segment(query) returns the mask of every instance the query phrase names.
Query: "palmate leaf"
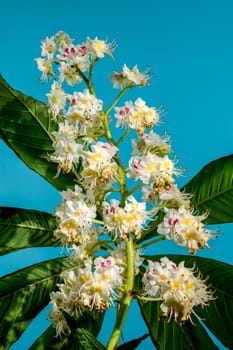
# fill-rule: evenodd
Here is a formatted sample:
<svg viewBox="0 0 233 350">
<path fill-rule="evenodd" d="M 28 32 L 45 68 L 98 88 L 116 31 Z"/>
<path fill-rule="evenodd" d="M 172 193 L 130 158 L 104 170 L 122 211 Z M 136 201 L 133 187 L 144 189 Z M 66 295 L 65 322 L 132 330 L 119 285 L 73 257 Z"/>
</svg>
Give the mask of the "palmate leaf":
<svg viewBox="0 0 233 350">
<path fill-rule="evenodd" d="M 51 121 L 51 117 L 49 117 L 48 109 L 47 105 L 10 87 L 4 79 L 0 75 L 0 136 L 5 142 L 18 156 L 30 168 L 42 176 L 56 188 L 59 190 L 63 190 L 67 187 L 73 187 L 75 175 L 73 174 L 60 175 L 59 177 L 55 177 L 57 171 L 55 163 L 48 161 L 48 154 L 53 152 L 52 142 L 53 142 L 51 133 L 55 128 L 55 123 Z"/>
<path fill-rule="evenodd" d="M 195 309 L 197 314 L 213 334 L 229 349 L 233 349 L 233 338 L 232 336 L 233 322 L 233 266 L 228 264 L 210 259 L 190 256 L 166 255 L 169 259 L 177 263 L 181 261 L 185 261 L 185 267 L 191 267 L 196 266 L 204 278 L 208 277 L 208 283 L 215 292 L 214 295 L 217 299 L 210 301 L 209 307 Z M 139 305 L 141 309 L 142 314 L 150 332 L 153 341 L 159 350 L 172 349 L 177 350 L 194 349 L 216 349 L 215 345 L 197 318 L 192 316 L 195 326 L 188 320 L 182 327 L 173 322 L 167 322 L 163 320 L 159 320 L 160 302 L 143 302 L 139 301 Z M 148 256 L 148 260 L 158 261 L 163 256 Z"/>
<path fill-rule="evenodd" d="M 233 222 L 233 212 L 232 208 L 233 196 L 233 155 L 229 155 L 218 159 L 211 162 L 202 168 L 184 187 L 185 192 L 193 194 L 192 195 L 191 201 L 195 208 L 197 208 L 199 212 L 204 212 L 208 209 L 209 214 L 205 222 L 208 224 L 217 224 Z"/>
<path fill-rule="evenodd" d="M 74 263 L 64 258 L 61 258 L 37 264 L 8 275 L 0 279 L 0 350 L 6 350 L 18 339 L 25 329 L 33 319 L 48 303 L 50 299 L 49 295 L 52 291 L 57 289 L 56 284 L 61 281 L 60 273 L 71 270 L 75 268 Z"/>
<path fill-rule="evenodd" d="M 19 249 L 32 247 L 59 246 L 59 241 L 54 239 L 53 233 L 56 227 L 55 219 L 52 215 L 40 211 L 15 208 L 2 207 L 0 210 L 0 255 L 19 250 Z"/>
</svg>

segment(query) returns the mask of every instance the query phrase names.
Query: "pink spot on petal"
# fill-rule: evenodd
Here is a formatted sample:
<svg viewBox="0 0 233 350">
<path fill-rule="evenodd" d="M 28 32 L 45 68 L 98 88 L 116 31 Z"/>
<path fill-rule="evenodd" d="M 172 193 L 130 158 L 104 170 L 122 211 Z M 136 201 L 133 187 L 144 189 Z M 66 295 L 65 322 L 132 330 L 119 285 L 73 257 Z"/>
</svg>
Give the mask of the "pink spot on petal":
<svg viewBox="0 0 233 350">
<path fill-rule="evenodd" d="M 116 210 L 114 207 L 111 207 L 110 209 L 110 213 L 111 213 L 115 214 Z"/>
<path fill-rule="evenodd" d="M 106 262 L 107 266 L 111 266 L 112 264 L 112 263 L 111 259 L 106 259 Z"/>
</svg>

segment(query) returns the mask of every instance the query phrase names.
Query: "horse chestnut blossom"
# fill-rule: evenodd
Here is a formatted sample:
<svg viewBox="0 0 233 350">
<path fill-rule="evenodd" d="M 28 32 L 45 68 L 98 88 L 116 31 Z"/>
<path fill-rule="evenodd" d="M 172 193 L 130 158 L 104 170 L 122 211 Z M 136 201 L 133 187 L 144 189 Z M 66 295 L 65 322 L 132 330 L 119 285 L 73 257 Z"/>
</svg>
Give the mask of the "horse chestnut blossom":
<svg viewBox="0 0 233 350">
<path fill-rule="evenodd" d="M 208 246 L 208 240 L 215 237 L 211 234 L 211 231 L 203 227 L 204 226 L 202 222 L 207 216 L 207 213 L 199 216 L 193 215 L 191 211 L 187 209 L 182 205 L 179 209 L 164 209 L 165 213 L 164 217 L 163 222 L 158 225 L 158 232 L 165 235 L 167 239 L 174 240 L 178 245 L 182 246 L 186 246 L 191 254 L 195 254 L 198 250 Z"/>
<path fill-rule="evenodd" d="M 49 105 L 51 106 L 50 111 L 51 112 L 54 119 L 56 120 L 56 117 L 60 114 L 64 112 L 66 103 L 67 101 L 67 97 L 64 91 L 61 87 L 61 86 L 58 82 L 54 81 L 51 87 L 51 92 L 47 94 Z"/>
<path fill-rule="evenodd" d="M 171 149 L 170 142 L 170 137 L 166 135 L 162 137 L 156 133 L 152 130 L 148 133 L 144 133 L 140 138 L 136 139 L 132 139 L 132 156 L 147 154 L 145 153 L 149 152 L 156 155 L 161 157 L 167 155 L 169 155 Z"/>
<path fill-rule="evenodd" d="M 130 196 L 123 209 L 118 205 L 120 204 L 118 200 L 111 199 L 110 203 L 106 202 L 103 202 L 103 217 L 106 229 L 110 232 L 113 232 L 116 236 L 118 233 L 123 240 L 127 240 L 127 237 L 130 233 L 135 235 L 135 237 L 140 238 L 141 233 L 146 225 L 146 221 L 150 218 L 150 213 L 146 209 L 146 203 L 139 202 L 132 196 Z"/>
<path fill-rule="evenodd" d="M 102 110 L 103 106 L 103 101 L 98 99 L 90 93 L 88 89 L 86 89 L 82 92 L 74 92 L 72 95 L 68 96 L 70 103 L 69 109 L 67 111 L 67 118 L 71 124 L 75 125 L 78 129 L 80 134 L 85 134 L 89 132 L 93 128 L 99 125 L 98 119 L 99 115 Z"/>
<path fill-rule="evenodd" d="M 83 169 L 81 175 L 83 179 L 85 184 L 91 188 L 95 188 L 98 186 L 105 186 L 111 183 L 115 178 L 117 170 L 117 164 L 113 159 L 118 150 L 117 147 L 108 143 L 100 141 L 90 146 L 91 150 L 85 152 L 83 163 Z"/>
<path fill-rule="evenodd" d="M 139 135 L 143 135 L 146 128 L 150 129 L 158 123 L 159 118 L 159 114 L 154 107 L 148 107 L 145 102 L 140 98 L 138 98 L 133 105 L 132 101 L 127 101 L 123 107 L 115 107 L 115 118 L 117 119 L 116 126 L 118 127 L 123 126 L 127 126 L 132 129 L 136 129 Z"/>
<path fill-rule="evenodd" d="M 125 63 L 123 66 L 122 72 L 113 72 L 110 78 L 110 79 L 113 83 L 113 87 L 116 88 L 121 88 L 121 89 L 127 86 L 132 86 L 136 85 L 140 86 L 144 86 L 148 85 L 148 81 L 151 77 L 151 74 L 148 73 L 148 71 L 142 72 L 140 72 L 136 64 L 131 70 Z"/>
<path fill-rule="evenodd" d="M 177 322 L 181 324 L 190 319 L 192 314 L 196 315 L 194 308 L 198 306 L 204 306 L 208 305 L 209 301 L 214 299 L 212 291 L 206 286 L 205 281 L 200 278 L 200 276 L 194 276 L 194 268 L 186 268 L 183 261 L 177 265 L 166 257 L 160 259 L 160 262 L 148 261 L 148 265 L 142 279 L 145 294 L 151 296 L 149 297 L 161 298 L 162 302 L 160 306 L 160 315 L 170 321 L 174 319 Z"/>
<path fill-rule="evenodd" d="M 129 160 L 129 168 L 128 177 L 137 180 L 141 180 L 144 184 L 148 184 L 153 183 L 156 187 L 160 188 L 169 189 L 171 185 L 172 185 L 174 181 L 173 174 L 178 174 L 178 171 L 174 168 L 174 164 L 171 159 L 168 158 L 168 156 L 160 157 L 155 154 L 149 152 L 144 156 L 140 156 L 142 157 L 137 156 L 133 157 Z"/>
<path fill-rule="evenodd" d="M 54 137 L 53 148 L 54 146 L 54 152 L 47 157 L 52 161 L 58 164 L 57 168 L 57 172 L 56 177 L 62 172 L 67 173 L 71 172 L 74 168 L 79 162 L 83 154 L 83 145 L 76 142 L 77 130 L 71 125 L 70 126 L 67 122 L 63 123 L 59 123 L 58 127 L 58 131 L 51 132 Z"/>
<path fill-rule="evenodd" d="M 93 234 L 94 229 L 93 226 L 93 221 L 96 216 L 96 206 L 92 203 L 90 194 L 84 194 L 81 188 L 76 184 L 74 191 L 69 190 L 62 193 L 63 198 L 61 204 L 57 206 L 55 213 L 57 220 L 58 224 L 58 228 L 54 232 L 55 237 L 60 239 L 63 245 L 68 246 L 72 245 L 73 243 L 80 244 L 88 240 Z"/>
<path fill-rule="evenodd" d="M 122 274 L 124 269 L 116 264 L 115 260 L 112 256 L 106 257 L 108 258 L 100 257 L 96 258 L 93 263 L 90 259 L 85 262 L 85 266 L 77 271 L 71 271 L 63 275 L 64 283 L 59 285 L 59 291 L 51 293 L 51 299 L 52 309 L 49 313 L 49 316 L 56 330 L 57 335 L 69 334 L 71 331 L 62 313 L 64 311 L 71 316 L 77 312 L 81 312 L 85 310 L 102 312 L 110 307 L 113 302 L 113 299 L 117 297 L 119 288 L 121 287 L 123 283 Z"/>
<path fill-rule="evenodd" d="M 53 75 L 54 73 L 51 68 L 49 69 L 46 67 L 51 67 L 54 62 L 57 64 L 60 63 L 60 67 L 58 69 L 59 73 L 59 80 L 61 83 L 65 81 L 70 86 L 81 83 L 83 79 L 83 73 L 88 71 L 92 62 L 100 58 L 102 58 L 106 55 L 111 56 L 115 48 L 116 42 L 108 43 L 97 38 L 93 39 L 87 38 L 86 42 L 76 45 L 72 44 L 73 40 L 67 34 L 61 31 L 49 38 L 44 39 L 41 44 L 42 51 L 41 53 L 44 58 L 37 58 L 36 61 L 38 65 L 38 68 L 43 74 L 42 78 L 44 79 Z M 58 51 L 57 55 L 54 54 Z"/>
<path fill-rule="evenodd" d="M 194 314 L 196 306 L 207 306 L 213 295 L 199 275 L 195 276 L 195 271 L 185 267 L 183 261 L 177 265 L 165 257 L 158 262 L 150 261 L 143 253 L 148 246 L 155 244 L 164 239 L 173 240 L 180 246 L 186 246 L 191 255 L 208 246 L 208 241 L 213 238 L 212 232 L 204 227 L 203 222 L 208 214 L 195 215 L 191 202 L 191 196 L 179 190 L 174 179 L 182 172 L 176 168 L 176 161 L 171 159 L 171 141 L 167 135 L 160 136 L 154 129 L 158 127 L 162 109 L 148 106 L 141 96 L 134 101 L 128 100 L 120 105 L 121 98 L 129 90 L 138 86 L 148 86 L 151 75 L 148 71 L 140 72 L 136 64 L 131 70 L 125 63 L 121 72 L 113 72 L 110 78 L 114 87 L 121 90 L 109 106 L 105 106 L 103 99 L 98 97 L 92 82 L 94 65 L 105 56 L 112 57 L 116 46 L 116 41 L 108 42 L 97 38 L 93 39 L 87 38 L 77 44 L 68 34 L 61 31 L 41 42 L 41 57 L 35 59 L 45 81 L 53 80 L 51 90 L 47 95 L 49 105 L 48 109 L 52 127 L 51 135 L 53 151 L 48 156 L 48 160 L 57 164 L 57 172 L 54 177 L 63 175 L 64 189 L 61 195 L 61 202 L 56 208 L 54 213 L 57 225 L 53 235 L 66 247 L 68 259 L 71 259 L 73 268 L 63 276 L 63 283 L 58 284 L 58 290 L 51 293 L 52 308 L 49 315 L 57 334 L 65 336 L 72 331 L 64 314 L 68 313 L 75 321 L 85 312 L 96 311 L 100 313 L 117 304 L 117 320 L 107 349 L 116 350 L 126 314 L 133 299 L 151 300 L 157 298 L 161 301 L 160 314 L 168 320 L 182 324 Z M 124 141 L 131 132 L 131 147 L 125 147 Z M 143 289 L 138 290 L 135 275 L 142 281 Z M 74 182 L 66 181 L 66 173 Z M 86 87 L 81 89 L 76 86 L 82 83 Z"/>
</svg>

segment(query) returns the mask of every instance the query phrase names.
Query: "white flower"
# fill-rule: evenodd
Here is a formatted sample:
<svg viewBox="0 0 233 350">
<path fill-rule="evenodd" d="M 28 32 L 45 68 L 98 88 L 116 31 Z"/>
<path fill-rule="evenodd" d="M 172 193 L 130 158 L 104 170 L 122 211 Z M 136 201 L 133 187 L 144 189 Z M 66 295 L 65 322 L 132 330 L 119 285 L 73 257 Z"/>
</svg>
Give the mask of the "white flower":
<svg viewBox="0 0 233 350">
<path fill-rule="evenodd" d="M 36 58 L 35 60 L 37 64 L 38 68 L 42 73 L 42 78 L 40 78 L 44 81 L 48 81 L 46 80 L 53 75 L 52 64 L 51 60 L 47 60 L 43 58 Z"/>
<path fill-rule="evenodd" d="M 79 270 L 79 275 L 80 287 L 78 293 L 78 298 L 80 299 L 80 303 L 85 307 L 91 310 L 94 309 L 101 311 L 109 307 L 112 301 L 112 297 L 116 297 L 117 289 L 121 286 L 123 282 L 121 274 L 122 270 L 116 264 L 113 257 L 109 256 L 110 257 L 104 258 L 100 257 L 95 259 L 94 264 L 94 272 L 91 265 L 86 265 L 88 266 L 84 269 Z"/>
<path fill-rule="evenodd" d="M 60 205 L 56 207 L 55 215 L 57 219 L 59 226 L 54 232 L 55 236 L 61 240 L 64 245 L 68 246 L 74 243 L 79 244 L 84 244 L 83 250 L 88 248 L 84 242 L 88 241 L 90 239 L 96 238 L 95 233 L 93 226 L 93 221 L 96 216 L 96 206 L 90 202 L 90 194 L 84 195 L 81 189 L 76 185 L 74 191 L 64 191 L 62 194 L 63 199 Z"/>
<path fill-rule="evenodd" d="M 59 309 L 56 304 L 53 304 L 53 306 L 52 310 L 48 314 L 53 326 L 56 330 L 56 336 L 66 335 L 66 336 L 70 334 L 71 332 L 71 331 L 62 313 Z"/>
<path fill-rule="evenodd" d="M 83 201 L 67 201 L 66 204 L 66 219 L 64 219 L 61 223 L 61 225 L 65 225 L 70 223 L 74 224 L 76 228 L 80 230 L 80 232 L 85 232 L 89 230 L 91 228 L 93 219 L 96 217 L 96 207 L 94 206 L 87 206 L 87 204 Z"/>
<path fill-rule="evenodd" d="M 69 64 L 65 63 L 66 62 L 61 62 L 59 67 L 58 70 L 60 74 L 59 79 L 59 80 L 62 84 L 65 80 L 68 85 L 72 86 L 76 84 L 80 84 L 82 81 L 82 77 L 77 72 L 74 68 L 74 67 Z"/>
<path fill-rule="evenodd" d="M 54 36 L 53 36 L 49 38 L 47 37 L 43 40 L 41 42 L 41 47 L 42 51 L 41 54 L 44 58 L 46 56 L 50 61 L 53 57 L 54 55 L 54 51 L 55 53 L 57 49 L 57 45 L 56 45 Z"/>
<path fill-rule="evenodd" d="M 127 101 L 123 107 L 116 107 L 115 110 L 116 111 L 115 116 L 117 120 L 116 126 L 118 127 L 122 125 L 130 127 L 132 129 L 136 129 L 139 134 L 143 135 L 146 128 L 151 128 L 156 125 L 159 119 L 159 114 L 154 107 L 148 107 L 145 102 L 140 98 L 138 98 L 133 105 L 132 101 Z"/>
<path fill-rule="evenodd" d="M 91 152 L 87 152 L 87 163 L 88 161 L 90 167 L 94 169 L 99 168 L 100 168 L 106 163 L 107 163 L 112 160 L 113 156 L 117 153 L 118 149 L 117 147 L 108 143 L 99 141 L 97 143 L 92 145 L 91 148 Z"/>
<path fill-rule="evenodd" d="M 160 193 L 159 191 L 159 197 L 160 199 L 163 203 L 165 208 L 172 208 L 184 206 L 186 208 L 190 207 L 190 201 L 191 195 L 180 191 L 177 186 L 178 185 L 172 185 L 170 189 L 164 190 L 163 189 Z"/>
<path fill-rule="evenodd" d="M 82 263 L 84 262 L 92 256 L 98 248 L 99 247 L 98 240 L 99 233 L 95 226 L 92 226 L 91 229 L 82 236 L 79 236 L 78 242 L 77 243 L 72 245 L 71 258 L 78 263 Z"/>
<path fill-rule="evenodd" d="M 155 154 L 159 156 L 164 156 L 169 154 L 170 152 L 170 148 L 169 141 L 170 143 L 170 138 L 166 135 L 163 137 L 161 137 L 157 134 L 152 131 L 149 132 L 151 133 L 144 133 L 138 140 L 132 139 L 132 146 L 133 150 L 132 155 L 135 156 L 144 154 L 148 152 Z"/>
<path fill-rule="evenodd" d="M 134 108 L 134 106 L 133 102 L 129 101 L 126 101 L 124 106 L 122 107 L 115 107 L 115 116 L 117 120 L 116 123 L 116 127 L 127 126 L 129 125 L 129 121 L 132 111 Z"/>
<path fill-rule="evenodd" d="M 119 149 L 115 146 L 108 143 L 100 141 L 91 145 L 91 150 L 86 152 L 84 158 L 83 166 L 83 170 L 81 173 L 82 178 L 85 180 L 86 184 L 93 188 L 97 186 L 104 186 L 113 181 L 116 175 L 117 170 L 117 166 L 116 162 L 112 159 Z"/>
<path fill-rule="evenodd" d="M 133 157 L 129 160 L 129 171 L 127 176 L 136 180 L 141 180 L 145 184 L 153 184 L 153 187 L 158 191 L 162 191 L 171 187 L 174 181 L 173 174 L 178 175 L 179 171 L 175 169 L 172 160 L 169 159 L 168 156 L 161 157 L 149 152 L 141 157 L 137 156 Z"/>
<path fill-rule="evenodd" d="M 54 311 L 50 317 L 56 328 L 59 320 L 60 323 L 61 321 L 59 312 L 64 311 L 72 315 L 75 310 L 81 311 L 85 309 L 91 310 L 95 309 L 100 312 L 103 311 L 110 306 L 113 297 L 117 297 L 118 288 L 122 286 L 123 280 L 121 275 L 123 271 L 122 268 L 117 265 L 113 257 L 110 256 L 106 258 L 100 257 L 96 258 L 93 266 L 92 259 L 86 260 L 84 268 L 79 268 L 77 272 L 69 272 L 64 275 L 64 283 L 59 285 L 59 291 L 51 293 L 51 300 L 57 313 L 56 315 Z"/>
<path fill-rule="evenodd" d="M 55 38 L 57 42 L 58 48 L 64 47 L 65 46 L 69 46 L 72 42 L 73 41 L 68 34 L 63 31 L 60 31 L 56 33 Z"/>
<path fill-rule="evenodd" d="M 77 143 L 75 139 L 77 132 L 72 125 L 70 125 L 66 122 L 64 123 L 59 123 L 58 127 L 58 131 L 51 133 L 55 138 L 53 143 L 54 153 L 49 155 L 49 159 L 54 162 L 58 163 L 57 172 L 57 177 L 61 171 L 67 173 L 71 172 L 74 167 L 79 163 L 80 158 L 83 154 L 83 145 Z"/>
<path fill-rule="evenodd" d="M 91 52 L 94 56 L 98 58 L 102 58 L 106 55 L 108 55 L 110 56 L 116 45 L 114 42 L 110 43 L 106 43 L 105 41 L 101 40 L 100 41 L 97 37 L 94 39 L 87 38 L 87 42 Z"/>
<path fill-rule="evenodd" d="M 110 78 L 113 83 L 113 87 L 116 88 L 123 88 L 126 86 L 132 86 L 136 85 L 140 86 L 144 86 L 148 85 L 148 80 L 149 80 L 151 76 L 148 72 L 149 71 L 141 72 L 139 71 L 137 65 L 135 65 L 132 69 L 128 68 L 126 64 L 124 64 L 122 72 L 113 72 Z"/>
<path fill-rule="evenodd" d="M 111 198 L 110 203 L 103 202 L 103 216 L 106 228 L 110 232 L 114 234 L 120 234 L 122 239 L 127 239 L 127 234 L 133 233 L 136 237 L 140 237 L 141 232 L 146 224 L 146 222 L 150 216 L 146 209 L 146 204 L 143 202 L 137 202 L 133 196 L 129 196 L 124 208 L 122 208 L 118 205 L 120 204 L 118 200 L 112 199 Z"/>
<path fill-rule="evenodd" d="M 142 73 L 142 72 L 139 71 L 137 65 L 135 65 L 132 69 L 128 68 L 126 64 L 124 64 L 123 69 L 123 74 L 128 80 L 136 85 L 143 86 L 148 84 L 147 82 L 150 77 L 150 75 L 147 71 Z"/>
<path fill-rule="evenodd" d="M 122 282 L 122 277 L 121 275 L 124 270 L 124 269 L 116 264 L 115 258 L 112 256 L 106 257 L 108 258 L 99 257 L 94 260 L 95 269 L 96 273 L 98 273 L 101 279 L 105 279 L 111 281 L 112 287 L 113 289 L 117 288 L 122 285 L 123 281 Z"/>
<path fill-rule="evenodd" d="M 214 299 L 212 293 L 205 284 L 205 280 L 201 280 L 199 277 L 195 277 L 193 269 L 187 268 L 184 266 L 184 262 L 181 262 L 177 265 L 165 257 L 160 260 L 160 263 L 149 261 L 144 275 L 142 281 L 144 286 L 145 294 L 151 296 L 149 297 L 161 298 L 162 302 L 160 306 L 161 312 L 161 316 L 166 318 L 169 321 L 173 319 L 181 324 L 186 320 L 191 318 L 191 313 L 195 314 L 194 307 L 201 305 L 202 307 L 208 304 L 208 301 Z"/>
<path fill-rule="evenodd" d="M 190 253 L 195 254 L 197 250 L 201 249 L 208 246 L 208 240 L 214 238 L 210 230 L 205 229 L 202 222 L 207 216 L 206 214 L 198 216 L 193 215 L 191 211 L 187 209 L 182 205 L 179 209 L 165 209 L 165 215 L 163 219 L 163 222 L 158 225 L 158 232 L 165 235 L 167 239 L 175 241 L 178 245 L 183 246 L 187 246 Z"/>
<path fill-rule="evenodd" d="M 77 124 L 87 124 L 87 125 L 94 122 L 95 121 L 95 117 L 100 113 L 103 107 L 103 101 L 96 98 L 94 95 L 90 94 L 89 90 L 87 89 L 86 89 L 82 92 L 75 92 L 69 97 L 70 101 L 70 107 L 67 112 L 68 118 L 72 123 Z"/>
<path fill-rule="evenodd" d="M 64 112 L 65 107 L 66 103 L 66 95 L 64 91 L 61 87 L 60 84 L 55 81 L 54 81 L 51 87 L 51 92 L 47 94 L 49 103 L 50 107 L 49 110 L 52 114 L 54 119 L 56 119 L 57 115 L 61 112 Z"/>
<path fill-rule="evenodd" d="M 77 56 L 78 52 L 76 46 L 70 43 L 69 45 L 62 45 L 60 49 L 60 54 L 57 55 L 57 58 L 62 61 L 67 61 L 67 63 L 71 63 L 69 62 L 74 60 L 73 59 Z"/>
</svg>

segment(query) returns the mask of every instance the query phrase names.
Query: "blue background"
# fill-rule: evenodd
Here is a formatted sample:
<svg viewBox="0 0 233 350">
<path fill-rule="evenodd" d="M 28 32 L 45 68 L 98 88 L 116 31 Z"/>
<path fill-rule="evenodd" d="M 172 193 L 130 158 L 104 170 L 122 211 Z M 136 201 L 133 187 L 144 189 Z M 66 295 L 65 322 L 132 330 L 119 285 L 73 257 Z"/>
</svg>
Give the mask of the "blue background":
<svg viewBox="0 0 233 350">
<path fill-rule="evenodd" d="M 37 2 L 17 0 L 1 3 L 0 22 L 0 72 L 13 87 L 38 99 L 45 101 L 49 86 L 41 84 L 39 80 L 40 74 L 33 59 L 40 56 L 40 41 L 62 29 L 81 42 L 87 37 L 113 40 L 117 40 L 119 44 L 114 56 L 116 60 L 106 59 L 98 64 L 95 86 L 99 97 L 108 105 L 114 96 L 108 77 L 113 70 L 119 71 L 124 62 L 129 66 L 137 64 L 142 71 L 149 66 L 154 75 L 149 88 L 135 90 L 128 95 L 127 99 L 143 98 L 150 107 L 164 105 L 167 112 L 166 117 L 167 123 L 162 125 L 157 131 L 162 133 L 165 129 L 172 138 L 172 147 L 179 159 L 179 166 L 187 170 L 184 175 L 178 182 L 181 187 L 207 163 L 212 160 L 232 153 L 232 139 L 233 119 L 232 114 L 233 50 L 233 2 L 229 0 L 198 0 L 194 1 L 176 0 L 146 0 L 139 2 L 129 0 L 107 1 L 42 0 Z M 36 174 L 31 171 L 0 141 L 0 205 L 36 209 L 52 212 L 61 199 L 58 192 Z M 3 275 L 17 268 L 46 259 L 50 256 L 57 256 L 61 253 L 55 249 L 38 249 L 0 258 L 0 274 Z M 232 224 L 220 226 L 222 234 L 216 241 L 211 242 L 212 251 L 206 250 L 198 254 L 232 264 Z M 126 341 L 134 337 L 142 335 L 146 331 L 134 307 L 129 315 L 124 337 Z M 40 333 L 47 326 L 46 311 L 40 317 L 39 326 L 33 326 L 12 349 L 27 350 L 35 335 Z M 175 245 L 165 242 L 159 246 L 159 253 L 173 252 L 186 253 L 181 249 L 177 249 Z M 112 321 L 113 316 L 111 312 L 100 336 L 103 341 L 107 340 L 109 329 L 108 323 Z M 153 349 L 150 341 L 145 341 L 138 349 Z M 220 350 L 225 348 L 219 344 Z"/>
</svg>

